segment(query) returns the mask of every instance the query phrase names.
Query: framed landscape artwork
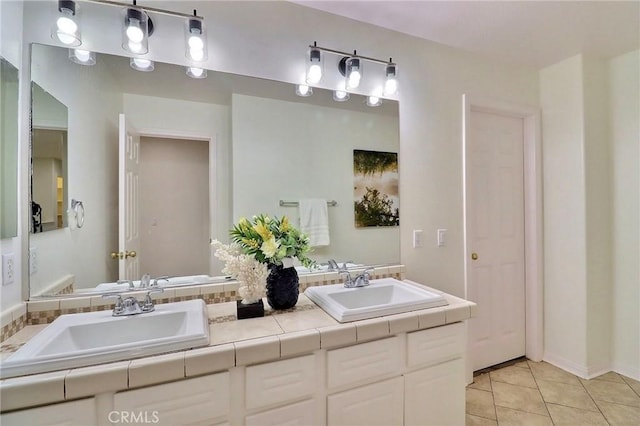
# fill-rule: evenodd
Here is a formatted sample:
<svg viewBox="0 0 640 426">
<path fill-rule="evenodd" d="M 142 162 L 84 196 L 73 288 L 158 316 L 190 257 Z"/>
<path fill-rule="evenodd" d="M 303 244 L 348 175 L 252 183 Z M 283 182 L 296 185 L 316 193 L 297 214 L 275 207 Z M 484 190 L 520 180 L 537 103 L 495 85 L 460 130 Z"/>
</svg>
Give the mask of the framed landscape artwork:
<svg viewBox="0 0 640 426">
<path fill-rule="evenodd" d="M 354 150 L 353 158 L 354 164 L 354 205 L 355 227 L 399 226 L 399 215 L 398 166 L 397 153 L 362 150 Z"/>
</svg>

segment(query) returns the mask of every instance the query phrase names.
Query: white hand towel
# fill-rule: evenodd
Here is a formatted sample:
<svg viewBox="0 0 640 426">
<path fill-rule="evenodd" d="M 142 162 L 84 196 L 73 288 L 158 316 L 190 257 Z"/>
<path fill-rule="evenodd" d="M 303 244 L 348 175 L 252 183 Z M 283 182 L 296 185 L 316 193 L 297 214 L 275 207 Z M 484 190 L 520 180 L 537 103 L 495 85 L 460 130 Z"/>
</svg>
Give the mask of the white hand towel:
<svg viewBox="0 0 640 426">
<path fill-rule="evenodd" d="M 328 211 L 326 199 L 301 199 L 299 203 L 300 227 L 301 231 L 309 236 L 310 244 L 311 247 L 326 246 L 330 244 L 329 232 Z"/>
</svg>

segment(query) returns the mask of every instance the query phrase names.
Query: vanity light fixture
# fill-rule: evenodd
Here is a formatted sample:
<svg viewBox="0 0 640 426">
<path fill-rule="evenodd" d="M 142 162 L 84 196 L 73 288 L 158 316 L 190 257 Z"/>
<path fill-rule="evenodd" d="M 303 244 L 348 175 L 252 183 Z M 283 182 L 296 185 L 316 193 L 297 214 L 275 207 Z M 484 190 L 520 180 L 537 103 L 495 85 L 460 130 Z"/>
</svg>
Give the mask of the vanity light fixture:
<svg viewBox="0 0 640 426">
<path fill-rule="evenodd" d="M 149 72 L 154 70 L 154 62 L 150 60 L 142 58 L 130 58 L 130 67 L 136 70 L 145 72 Z"/>
<path fill-rule="evenodd" d="M 186 20 L 185 31 L 186 53 L 186 57 L 192 61 L 201 62 L 207 60 L 206 36 L 204 30 L 204 23 L 202 19 L 197 16 L 196 10 L 194 10 L 193 16 Z"/>
<path fill-rule="evenodd" d="M 345 65 L 346 69 L 345 73 L 346 83 L 346 87 L 349 89 L 355 89 L 360 85 L 360 81 L 362 77 L 362 61 L 356 55 L 355 57 L 356 52 L 354 50 L 354 56 L 346 59 Z"/>
<path fill-rule="evenodd" d="M 382 101 L 380 97 L 373 95 L 369 96 L 367 96 L 366 101 L 366 105 L 372 107 L 376 107 L 381 105 L 382 103 Z"/>
<path fill-rule="evenodd" d="M 393 62 L 391 57 L 386 67 L 386 73 L 384 91 L 385 96 L 388 96 L 396 94 L 398 89 L 397 72 L 397 65 Z"/>
<path fill-rule="evenodd" d="M 79 17 L 77 10 L 76 2 L 71 0 L 58 0 L 58 8 L 59 14 L 52 29 L 51 36 L 54 40 L 57 40 L 66 45 L 71 46 L 78 46 L 82 44 L 79 26 Z"/>
<path fill-rule="evenodd" d="M 309 86 L 305 84 L 300 84 L 296 85 L 296 92 L 295 90 L 296 95 L 303 97 L 307 97 L 312 95 L 313 93 L 313 89 Z"/>
<path fill-rule="evenodd" d="M 317 48 L 317 42 L 314 42 L 314 46 L 310 47 L 309 54 L 309 59 L 307 65 L 306 81 L 310 84 L 317 84 L 322 78 L 322 57 L 320 49 Z"/>
<path fill-rule="evenodd" d="M 207 70 L 203 68 L 195 67 L 186 67 L 186 73 L 189 77 L 197 79 L 203 79 L 207 77 Z"/>
<path fill-rule="evenodd" d="M 133 1 L 134 7 L 127 7 L 124 12 L 124 22 L 122 36 L 122 46 L 124 50 L 132 54 L 141 55 L 148 53 L 148 38 L 153 32 L 153 23 L 147 14 L 143 9 L 136 7 L 136 0 Z"/>
<path fill-rule="evenodd" d="M 96 56 L 95 52 L 76 48 L 77 49 L 69 49 L 69 59 L 73 62 L 82 65 L 91 66 L 96 64 Z"/>
</svg>

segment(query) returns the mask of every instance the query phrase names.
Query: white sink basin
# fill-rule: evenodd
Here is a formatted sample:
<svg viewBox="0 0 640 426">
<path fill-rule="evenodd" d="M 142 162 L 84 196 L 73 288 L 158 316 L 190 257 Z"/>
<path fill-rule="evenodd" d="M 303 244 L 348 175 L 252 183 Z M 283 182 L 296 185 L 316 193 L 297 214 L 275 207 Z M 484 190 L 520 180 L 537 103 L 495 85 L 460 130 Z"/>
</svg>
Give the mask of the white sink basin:
<svg viewBox="0 0 640 426">
<path fill-rule="evenodd" d="M 447 305 L 448 303 L 442 295 L 414 285 L 391 278 L 370 280 L 370 286 L 355 288 L 346 288 L 341 284 L 308 287 L 305 295 L 338 321 L 342 323 L 423 309 Z"/>
<path fill-rule="evenodd" d="M 56 370 L 90 365 L 98 363 L 115 361 L 191 348 L 209 344 L 209 331 L 207 309 L 202 299 L 157 305 L 154 312 L 131 316 L 113 317 L 111 310 L 87 313 L 62 315 L 30 340 L 26 344 L 0 364 L 0 377 L 4 378 Z"/>
</svg>

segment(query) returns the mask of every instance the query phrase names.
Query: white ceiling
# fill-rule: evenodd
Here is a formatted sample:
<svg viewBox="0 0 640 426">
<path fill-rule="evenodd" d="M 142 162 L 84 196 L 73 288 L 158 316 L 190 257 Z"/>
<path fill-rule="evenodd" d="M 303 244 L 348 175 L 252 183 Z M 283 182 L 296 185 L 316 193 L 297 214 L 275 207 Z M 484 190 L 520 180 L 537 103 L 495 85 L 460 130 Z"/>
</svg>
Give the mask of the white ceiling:
<svg viewBox="0 0 640 426">
<path fill-rule="evenodd" d="M 640 1 L 423 1 L 317 1 L 295 0 L 296 3 L 353 19 L 495 58 L 507 62 L 540 68 L 551 65 L 578 53 L 604 58 L 609 58 L 640 48 Z"/>
</svg>

